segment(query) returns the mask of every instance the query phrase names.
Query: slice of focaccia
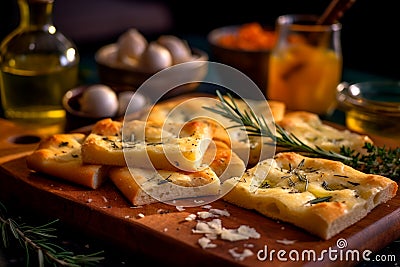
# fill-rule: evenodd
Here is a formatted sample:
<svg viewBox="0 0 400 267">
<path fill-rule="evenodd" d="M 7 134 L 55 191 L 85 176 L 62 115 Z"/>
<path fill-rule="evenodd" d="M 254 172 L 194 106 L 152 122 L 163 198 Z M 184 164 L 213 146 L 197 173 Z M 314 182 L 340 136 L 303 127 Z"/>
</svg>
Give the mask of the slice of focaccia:
<svg viewBox="0 0 400 267">
<path fill-rule="evenodd" d="M 223 191 L 231 190 L 223 196 L 224 200 L 244 208 L 255 210 L 268 217 L 291 223 L 326 240 L 365 217 L 373 208 L 387 201 L 396 195 L 398 184 L 392 180 L 382 176 L 362 173 L 339 162 L 323 159 L 305 157 L 288 151 L 287 153 L 279 153 L 272 159 L 265 160 L 249 170 L 240 178 L 232 178 L 226 181 L 222 187 Z"/>
<path fill-rule="evenodd" d="M 128 167 L 113 167 L 110 171 L 110 178 L 131 204 L 136 205 L 140 205 L 149 204 L 158 201 L 169 201 L 182 198 L 219 195 L 220 191 L 220 183 L 230 178 L 240 176 L 244 173 L 245 167 L 244 162 L 223 142 L 217 140 L 211 143 L 205 153 L 203 160 L 203 166 L 206 166 L 204 170 L 196 172 L 189 172 L 145 169 L 141 168 L 131 168 L 129 172 Z M 186 187 L 182 191 L 177 185 Z"/>
<path fill-rule="evenodd" d="M 219 99 L 212 97 L 193 97 L 191 98 L 180 98 L 176 100 L 157 103 L 148 113 L 143 115 L 142 120 L 156 121 L 161 123 L 170 121 L 184 123 L 196 117 L 206 117 L 216 121 L 223 129 L 227 129 L 228 137 L 225 131 L 218 131 L 214 136 L 214 138 L 225 142 L 231 145 L 233 151 L 244 161 L 250 166 L 255 164 L 260 160 L 272 156 L 275 151 L 271 151 L 271 148 L 263 145 L 263 141 L 258 138 L 250 136 L 239 127 L 232 128 L 236 123 L 225 117 L 216 113 L 206 109 L 205 107 L 214 108 L 220 103 Z M 259 116 L 264 116 L 268 122 L 279 121 L 283 118 L 285 111 L 285 107 L 284 103 L 276 101 L 248 100 L 235 99 L 235 103 L 241 111 L 252 111 Z M 226 98 L 229 103 L 230 99 Z"/>
<path fill-rule="evenodd" d="M 218 177 L 212 169 L 208 167 L 203 170 L 195 172 L 174 171 L 164 170 L 155 170 L 142 168 L 112 167 L 109 172 L 109 176 L 112 181 L 131 204 L 136 205 L 143 205 L 157 202 L 170 201 L 191 198 L 212 196 L 220 194 L 220 181 Z"/>
<path fill-rule="evenodd" d="M 286 113 L 282 120 L 277 123 L 284 128 L 288 132 L 294 135 L 308 145 L 313 147 L 317 146 L 326 150 L 335 152 L 339 152 L 341 147 L 344 146 L 351 148 L 360 153 L 365 153 L 366 151 L 362 148 L 366 142 L 371 144 L 374 142 L 367 136 L 352 132 L 346 129 L 344 130 L 340 130 L 326 124 L 321 121 L 317 114 L 301 111 Z"/>
<path fill-rule="evenodd" d="M 218 140 L 214 140 L 209 146 L 204 155 L 202 166 L 209 166 L 216 174 L 222 182 L 230 178 L 242 175 L 246 169 L 244 162 L 227 144 L 223 142 Z"/>
<path fill-rule="evenodd" d="M 42 140 L 36 150 L 26 158 L 27 166 L 32 170 L 47 174 L 59 178 L 94 189 L 98 188 L 107 178 L 107 173 L 108 167 L 99 165 L 87 164 L 82 164 L 81 145 L 85 139 L 86 135 L 78 133 L 74 133 L 72 134 L 56 134 Z"/>
<path fill-rule="evenodd" d="M 229 120 L 215 113 L 206 110 L 204 107 L 213 107 L 219 102 L 219 98 L 211 97 L 200 96 L 202 97 L 183 97 L 158 103 L 152 107 L 149 113 L 142 115 L 142 120 L 146 120 L 164 122 L 167 117 L 171 115 L 178 121 L 184 122 L 189 120 L 194 116 L 209 116 L 213 118 L 221 119 L 229 123 Z M 252 100 L 248 99 L 244 100 L 240 99 L 235 99 L 235 103 L 242 109 L 248 109 L 247 101 L 250 104 L 256 114 L 261 115 L 261 112 L 264 116 L 268 117 L 272 116 L 275 121 L 279 121 L 284 117 L 285 109 L 285 103 L 278 101 L 274 101 Z M 229 97 L 223 97 L 228 101 L 229 101 Z M 270 114 L 267 112 L 269 107 Z M 178 107 L 176 111 L 173 110 Z"/>
<path fill-rule="evenodd" d="M 114 121 L 110 119 L 103 119 L 95 124 L 91 132 L 86 139 L 82 146 L 82 156 L 85 163 L 119 166 L 125 166 L 143 168 L 152 168 L 170 170 L 174 170 L 195 171 L 199 169 L 205 152 L 212 138 L 213 132 L 213 126 L 211 121 L 203 120 L 194 120 L 184 124 L 178 123 L 169 123 L 163 124 L 156 122 L 148 122 L 136 120 L 125 122 Z"/>
</svg>

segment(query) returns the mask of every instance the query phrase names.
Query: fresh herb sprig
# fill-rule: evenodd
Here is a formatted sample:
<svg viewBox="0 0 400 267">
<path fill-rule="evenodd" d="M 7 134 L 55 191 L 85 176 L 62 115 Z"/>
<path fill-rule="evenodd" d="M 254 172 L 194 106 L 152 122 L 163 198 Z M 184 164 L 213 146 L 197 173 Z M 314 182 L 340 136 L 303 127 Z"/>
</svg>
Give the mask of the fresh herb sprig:
<svg viewBox="0 0 400 267">
<path fill-rule="evenodd" d="M 377 174 L 388 177 L 394 180 L 399 180 L 400 176 L 400 147 L 394 148 L 379 147 L 374 145 L 370 143 L 365 143 L 363 147 L 367 153 L 363 154 L 356 153 L 352 150 L 347 147 L 341 147 L 341 154 L 354 158 L 349 162 L 347 164 L 361 171 L 372 174 Z"/>
<path fill-rule="evenodd" d="M 96 252 L 89 255 L 75 255 L 72 251 L 67 251 L 50 240 L 57 237 L 53 233 L 57 230 L 51 226 L 56 223 L 58 219 L 40 226 L 31 226 L 24 224 L 20 224 L 11 218 L 7 218 L 4 214 L 6 210 L 5 206 L 0 201 L 0 227 L 3 247 L 7 248 L 10 244 L 12 239 L 17 241 L 21 248 L 25 250 L 26 254 L 26 265 L 30 266 L 30 252 L 33 251 L 37 253 L 38 266 L 43 267 L 47 263 L 53 266 L 65 266 L 69 267 L 94 266 L 105 258 L 100 256 L 103 251 Z"/>
<path fill-rule="evenodd" d="M 293 134 L 287 132 L 284 128 L 273 122 L 275 129 L 274 133 L 263 116 L 257 116 L 253 111 L 241 110 L 237 105 L 233 96 L 227 92 L 228 102 L 219 91 L 215 91 L 220 101 L 215 107 L 203 107 L 206 109 L 229 119 L 237 124 L 230 128 L 239 127 L 246 131 L 249 136 L 269 137 L 271 141 L 265 144 L 274 145 L 286 151 L 290 151 L 300 153 L 306 156 L 313 157 L 317 157 L 339 161 L 354 168 L 370 174 L 377 174 L 385 176 L 392 179 L 399 179 L 400 173 L 400 148 L 392 149 L 388 149 L 384 147 L 378 147 L 369 143 L 365 143 L 364 147 L 367 153 L 361 155 L 348 147 L 342 146 L 339 153 L 326 150 L 317 146 L 313 147 L 306 144 Z"/>
</svg>

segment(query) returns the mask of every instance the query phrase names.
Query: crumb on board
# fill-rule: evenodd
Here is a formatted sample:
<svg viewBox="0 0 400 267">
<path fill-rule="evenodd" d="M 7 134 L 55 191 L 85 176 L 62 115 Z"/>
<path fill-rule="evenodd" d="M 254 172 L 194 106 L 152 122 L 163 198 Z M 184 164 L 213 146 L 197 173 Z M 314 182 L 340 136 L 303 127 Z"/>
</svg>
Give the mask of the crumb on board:
<svg viewBox="0 0 400 267">
<path fill-rule="evenodd" d="M 285 238 L 281 240 L 276 240 L 276 242 L 282 244 L 287 245 L 291 245 L 295 243 L 296 242 L 298 241 L 296 240 L 289 240 Z"/>
<path fill-rule="evenodd" d="M 228 250 L 232 257 L 236 260 L 237 260 L 241 261 L 250 256 L 254 255 L 254 254 L 250 249 L 246 248 L 240 253 L 239 251 L 238 253 L 238 248 L 236 247 L 233 248 Z"/>
</svg>

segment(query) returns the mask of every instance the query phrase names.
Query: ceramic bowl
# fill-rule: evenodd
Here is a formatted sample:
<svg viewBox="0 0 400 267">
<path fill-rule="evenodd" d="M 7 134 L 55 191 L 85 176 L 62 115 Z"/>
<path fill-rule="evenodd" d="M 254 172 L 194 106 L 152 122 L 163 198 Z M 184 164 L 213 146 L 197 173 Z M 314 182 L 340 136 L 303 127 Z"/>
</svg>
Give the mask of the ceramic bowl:
<svg viewBox="0 0 400 267">
<path fill-rule="evenodd" d="M 164 75 L 154 76 L 157 73 L 147 72 L 135 67 L 126 65 L 117 60 L 117 56 L 118 48 L 117 44 L 110 44 L 100 48 L 95 55 L 95 59 L 99 76 L 100 82 L 112 86 L 131 86 L 138 89 L 144 82 L 153 77 L 160 78 L 152 84 L 147 84 L 153 87 L 151 92 L 149 92 L 149 95 L 157 91 L 157 95 L 162 95 L 162 98 L 167 98 L 191 92 L 196 90 L 199 84 L 196 82 L 184 84 L 172 89 L 164 87 L 162 85 L 174 80 L 179 80 L 183 78 L 186 80 L 200 81 L 207 75 L 207 66 L 208 54 L 200 49 L 192 48 L 193 61 L 189 61 L 188 67 L 176 71 L 172 71 Z M 187 63 L 179 64 L 177 65 L 182 65 Z M 157 85 L 161 83 L 161 87 Z"/>
<path fill-rule="evenodd" d="M 62 100 L 63 107 L 66 111 L 66 131 L 71 131 L 82 127 L 89 126 L 106 117 L 99 117 L 86 113 L 81 110 L 80 101 L 79 101 L 83 94 L 91 85 L 83 85 L 67 91 Z M 119 107 L 117 113 L 111 118 L 115 120 L 122 120 L 127 112 L 129 113 L 129 119 L 139 118 L 141 114 L 147 110 L 151 105 L 150 99 L 146 96 L 135 91 L 134 88 L 125 86 L 123 87 L 115 87 L 110 87 L 117 93 Z M 136 92 L 134 105 L 129 103 Z M 127 108 L 129 104 L 129 111 Z"/>
<path fill-rule="evenodd" d="M 242 28 L 243 25 L 231 25 L 217 28 L 208 33 L 207 37 L 211 50 L 211 55 L 214 61 L 233 67 L 245 74 L 258 86 L 261 91 L 265 92 L 268 84 L 268 78 L 269 60 L 272 47 L 254 50 L 255 49 L 234 48 L 221 44 L 221 39 L 228 35 L 233 36 L 238 35 L 238 31 Z M 266 31 L 273 31 L 265 28 Z"/>
</svg>

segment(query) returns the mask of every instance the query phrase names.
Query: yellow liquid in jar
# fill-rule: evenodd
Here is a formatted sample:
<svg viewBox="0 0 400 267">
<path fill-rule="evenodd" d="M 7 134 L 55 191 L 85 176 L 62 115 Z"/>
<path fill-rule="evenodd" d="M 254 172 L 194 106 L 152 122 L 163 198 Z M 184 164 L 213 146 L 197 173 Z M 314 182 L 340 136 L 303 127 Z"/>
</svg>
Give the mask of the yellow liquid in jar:
<svg viewBox="0 0 400 267">
<path fill-rule="evenodd" d="M 400 140 L 400 121 L 394 117 L 390 118 L 385 118 L 384 116 L 369 114 L 365 114 L 355 110 L 349 110 L 346 114 L 346 126 L 351 130 L 361 133 L 367 134 L 371 134 Z"/>
<path fill-rule="evenodd" d="M 62 106 L 62 98 L 66 91 L 77 85 L 78 65 L 76 64 L 69 66 L 60 66 L 60 60 L 58 55 L 25 55 L 25 58 L 20 60 L 17 57 L 12 63 L 2 67 L 1 74 L 1 98 L 5 116 L 9 119 L 25 123 L 47 125 L 64 123 L 66 114 Z"/>
<path fill-rule="evenodd" d="M 342 66 L 341 58 L 332 50 L 324 48 L 310 46 L 306 44 L 298 44 L 282 49 L 275 53 L 271 54 L 269 69 L 269 73 L 267 95 L 268 99 L 281 101 L 284 102 L 289 110 L 303 110 L 323 115 L 331 113 L 336 106 L 336 86 L 340 81 Z"/>
</svg>

